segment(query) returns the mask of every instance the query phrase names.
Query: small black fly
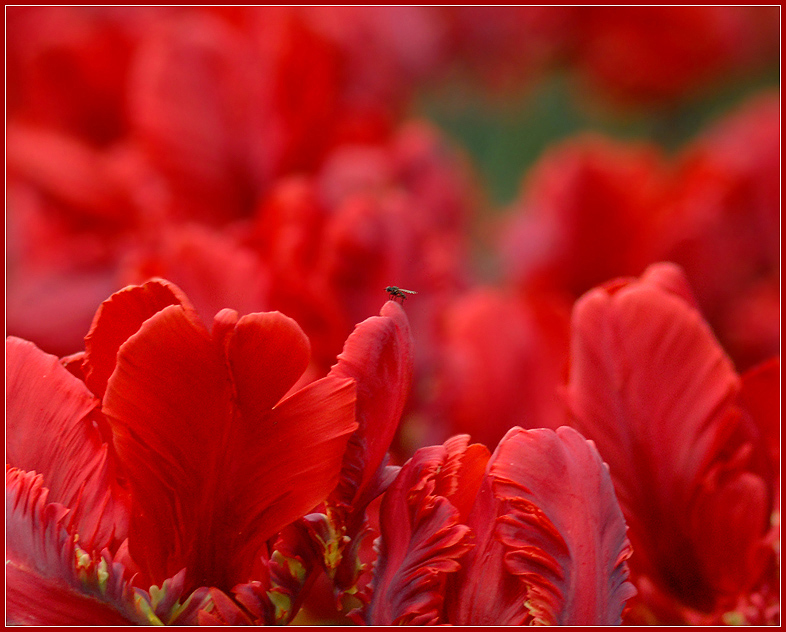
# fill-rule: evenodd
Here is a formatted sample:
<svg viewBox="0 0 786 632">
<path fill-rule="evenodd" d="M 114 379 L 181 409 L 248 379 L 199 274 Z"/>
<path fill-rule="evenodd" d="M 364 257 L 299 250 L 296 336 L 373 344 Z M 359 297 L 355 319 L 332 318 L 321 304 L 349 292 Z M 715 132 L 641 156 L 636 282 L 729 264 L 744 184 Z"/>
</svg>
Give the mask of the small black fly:
<svg viewBox="0 0 786 632">
<path fill-rule="evenodd" d="M 405 299 L 407 294 L 417 294 L 417 292 L 415 291 L 408 290 L 394 286 L 389 286 L 384 289 L 390 296 L 390 300 L 395 300 L 400 297 L 402 305 Z"/>
</svg>

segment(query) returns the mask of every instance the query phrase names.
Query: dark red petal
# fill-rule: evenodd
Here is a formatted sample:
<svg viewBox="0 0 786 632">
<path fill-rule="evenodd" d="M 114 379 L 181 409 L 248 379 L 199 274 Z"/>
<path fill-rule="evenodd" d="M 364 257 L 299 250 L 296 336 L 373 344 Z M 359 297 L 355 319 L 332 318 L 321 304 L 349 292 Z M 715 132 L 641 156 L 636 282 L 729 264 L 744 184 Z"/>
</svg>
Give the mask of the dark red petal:
<svg viewBox="0 0 786 632">
<path fill-rule="evenodd" d="M 239 319 L 228 347 L 228 357 L 237 393 L 237 405 L 241 412 L 253 414 L 258 411 L 271 409 L 281 399 L 304 372 L 308 364 L 310 352 L 310 341 L 294 320 L 278 312 L 248 314 Z"/>
<path fill-rule="evenodd" d="M 65 528 L 68 510 L 58 503 L 48 503 L 48 491 L 42 484 L 42 477 L 34 473 L 6 467 L 6 623 L 14 625 L 124 625 L 147 622 L 134 608 L 133 591 L 123 579 L 123 568 L 105 555 L 101 557 L 87 553 L 76 546 L 74 537 L 68 534 Z"/>
<path fill-rule="evenodd" d="M 443 467 L 467 449 L 468 437 L 462 436 L 451 439 L 443 446 L 433 446 L 420 449 L 404 466 L 394 482 L 383 497 L 380 513 L 380 529 L 379 554 L 374 571 L 372 599 L 366 617 L 367 624 L 376 625 L 418 625 L 445 622 L 442 610 L 447 576 L 459 570 L 459 561 L 471 547 L 469 528 L 460 523 L 460 513 L 447 498 L 435 493 L 437 486 L 455 493 L 456 471 L 446 473 Z M 439 480 L 444 472 L 453 482 Z"/>
<path fill-rule="evenodd" d="M 640 281 L 632 281 L 612 294 L 600 289 L 592 290 L 576 303 L 573 316 L 571 372 L 568 393 L 574 426 L 594 441 L 612 473 L 618 497 L 631 530 L 630 535 L 636 555 L 631 564 L 693 607 L 712 609 L 720 586 L 729 586 L 738 569 L 727 564 L 722 578 L 715 573 L 719 564 L 704 555 L 711 553 L 697 544 L 705 535 L 695 530 L 692 503 L 714 465 L 728 461 L 746 441 L 755 441 L 744 428 L 744 417 L 736 406 L 740 383 L 732 365 L 698 311 L 674 289 L 676 267 L 659 264 L 651 267 Z M 730 495 L 738 505 L 725 507 L 730 519 L 739 513 L 760 516 L 760 495 Z M 748 552 L 731 547 L 741 545 L 738 536 L 727 530 L 728 546 L 720 546 L 720 534 L 714 556 L 734 555 L 750 559 Z M 736 476 L 748 477 L 749 457 L 736 462 Z M 656 280 L 666 267 L 672 280 L 669 289 Z M 748 583 L 748 577 L 737 576 L 738 586 Z M 705 506 L 718 506 L 704 499 Z M 746 575 L 758 572 L 753 566 Z M 757 549 L 755 540 L 748 545 Z"/>
<path fill-rule="evenodd" d="M 126 494 L 118 487 L 112 464 L 108 460 L 108 448 L 93 422 L 99 403 L 81 381 L 70 373 L 56 357 L 43 352 L 29 342 L 10 337 L 6 341 L 6 463 L 12 466 L 42 474 L 51 494 L 51 499 L 72 509 L 73 527 L 86 548 L 113 546 L 126 537 L 128 509 Z"/>
<path fill-rule="evenodd" d="M 238 582 L 246 581 L 265 540 L 322 501 L 336 484 L 347 436 L 354 430 L 354 389 L 351 380 L 324 379 L 298 392 L 271 410 L 270 405 L 287 390 L 301 369 L 305 342 L 297 325 L 280 315 L 250 315 L 240 319 L 232 330 L 235 314 L 223 311 L 216 323 L 214 340 L 179 306 L 168 306 L 147 320 L 120 348 L 116 369 L 108 383 L 103 407 L 113 427 L 118 455 L 126 468 L 136 504 L 129 539 L 130 553 L 154 582 L 160 582 L 186 567 L 188 590 L 203 585 L 217 587 L 227 592 Z M 271 358 L 280 358 L 280 375 L 274 373 Z"/>
<path fill-rule="evenodd" d="M 762 434 L 768 449 L 771 465 L 775 468 L 780 461 L 780 389 L 781 385 L 780 364 L 780 358 L 774 358 L 751 369 L 742 375 L 742 385 L 741 398 L 745 407 L 750 414 L 756 426 Z"/>
<path fill-rule="evenodd" d="M 407 317 L 400 305 L 389 301 L 384 304 L 379 316 L 368 318 L 357 326 L 346 342 L 337 362 L 330 371 L 330 375 L 340 378 L 353 378 L 357 384 L 357 416 L 358 428 L 351 438 L 342 468 L 341 484 L 337 491 L 337 500 L 349 503 L 360 496 L 380 466 L 396 431 L 411 384 L 414 358 L 413 343 Z"/>
<path fill-rule="evenodd" d="M 589 292 L 575 306 L 573 320 L 572 357 L 569 396 L 577 428 L 593 439 L 614 473 L 623 506 L 628 507 L 635 501 L 657 506 L 680 495 L 686 483 L 696 482 L 699 470 L 707 461 L 704 451 L 713 447 L 720 412 L 732 399 L 739 387 L 733 368 L 698 313 L 678 297 L 642 283 L 635 283 L 611 296 L 600 290 Z M 646 468 L 655 478 L 641 477 L 641 468 Z M 644 488 L 649 484 L 656 496 L 650 498 Z"/>
<path fill-rule="evenodd" d="M 468 555 L 464 568 L 456 579 L 459 587 L 450 621 L 457 624 L 503 624 L 542 623 L 582 625 L 619 625 L 624 602 L 636 591 L 627 581 L 627 568 L 624 561 L 630 553 L 625 524 L 608 472 L 593 445 L 571 428 L 561 427 L 555 432 L 547 429 L 525 430 L 514 428 L 508 432 L 489 461 L 486 480 L 467 523 L 476 533 L 476 548 Z"/>
<path fill-rule="evenodd" d="M 91 328 L 85 338 L 85 381 L 90 388 L 99 398 L 103 398 L 107 382 L 115 367 L 117 353 L 121 345 L 140 328 L 143 322 L 167 306 L 172 305 L 180 305 L 190 309 L 190 304 L 184 294 L 174 285 L 162 279 L 156 279 L 139 286 L 129 286 L 115 293 L 100 306 L 94 318 Z"/>
<path fill-rule="evenodd" d="M 208 590 L 215 610 L 210 615 L 214 617 L 224 625 L 236 626 L 245 625 L 251 625 L 252 621 L 242 608 L 224 593 L 218 589 L 212 588 Z M 199 612 L 200 617 L 204 616 Z M 201 620 L 199 624 L 203 624 Z"/>
<path fill-rule="evenodd" d="M 739 465 L 719 463 L 708 473 L 692 504 L 691 511 L 692 527 L 695 533 L 702 535 L 695 542 L 697 554 L 713 588 L 722 593 L 734 594 L 750 591 L 759 583 L 762 571 L 772 553 L 772 547 L 762 535 L 763 525 L 769 525 L 771 504 L 769 482 L 751 472 L 740 471 Z"/>
</svg>

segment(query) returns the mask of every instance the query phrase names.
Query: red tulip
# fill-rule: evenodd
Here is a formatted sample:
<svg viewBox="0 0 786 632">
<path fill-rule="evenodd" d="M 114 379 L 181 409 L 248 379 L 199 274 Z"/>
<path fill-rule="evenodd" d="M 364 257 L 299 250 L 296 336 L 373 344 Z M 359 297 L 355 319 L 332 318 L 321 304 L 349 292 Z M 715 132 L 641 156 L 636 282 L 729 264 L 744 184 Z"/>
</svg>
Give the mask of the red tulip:
<svg viewBox="0 0 786 632">
<path fill-rule="evenodd" d="M 119 617 L 138 622 L 206 620 L 223 612 L 238 620 L 249 617 L 226 593 L 245 582 L 269 579 L 268 544 L 286 527 L 324 501 L 337 485 L 344 460 L 347 441 L 356 429 L 356 383 L 364 394 L 389 388 L 391 396 L 403 402 L 408 384 L 408 327 L 402 309 L 390 302 L 382 316 L 361 326 L 333 373 L 299 390 L 292 388 L 309 361 L 309 342 L 295 322 L 277 312 L 242 315 L 230 310 L 219 311 L 209 332 L 179 289 L 165 281 L 153 281 L 118 292 L 102 304 L 86 341 L 86 352 L 59 362 L 23 340 L 6 339 L 7 369 L 8 451 L 6 490 L 9 532 L 13 532 L 7 566 L 10 598 L 9 621 L 20 623 L 116 622 Z M 362 402 L 358 409 L 365 427 L 354 443 L 365 451 L 370 476 L 384 456 L 385 444 L 366 452 L 373 435 L 369 422 L 385 423 L 389 437 L 398 420 L 395 406 L 381 415 Z M 24 596 L 33 582 L 44 601 L 49 593 L 58 607 L 49 610 Z M 128 582 L 139 588 L 135 598 Z"/>
<path fill-rule="evenodd" d="M 383 498 L 380 515 L 381 536 L 373 586 L 374 594 L 365 619 L 372 624 L 423 624 L 448 623 L 461 625 L 550 623 L 555 624 L 619 624 L 625 602 L 633 593 L 625 561 L 630 554 L 625 525 L 608 472 L 593 445 L 572 429 L 563 426 L 557 430 L 513 428 L 506 434 L 491 457 L 482 445 L 468 445 L 468 436 L 457 436 L 440 445 L 420 449 L 404 467 Z"/>
<path fill-rule="evenodd" d="M 639 279 L 619 279 L 588 292 L 575 306 L 572 323 L 571 371 L 567 395 L 575 428 L 593 440 L 609 468 L 628 524 L 635 553 L 630 562 L 636 578 L 644 578 L 678 604 L 706 613 L 731 608 L 737 598 L 755 588 L 773 554 L 767 539 L 773 507 L 773 482 L 777 465 L 769 460 L 762 431 L 772 434 L 772 407 L 777 404 L 777 380 L 755 380 L 761 404 L 750 407 L 746 402 L 749 383 L 739 377 L 698 310 L 682 271 L 673 264 L 656 264 Z M 774 388 L 775 396 L 760 394 Z"/>
</svg>

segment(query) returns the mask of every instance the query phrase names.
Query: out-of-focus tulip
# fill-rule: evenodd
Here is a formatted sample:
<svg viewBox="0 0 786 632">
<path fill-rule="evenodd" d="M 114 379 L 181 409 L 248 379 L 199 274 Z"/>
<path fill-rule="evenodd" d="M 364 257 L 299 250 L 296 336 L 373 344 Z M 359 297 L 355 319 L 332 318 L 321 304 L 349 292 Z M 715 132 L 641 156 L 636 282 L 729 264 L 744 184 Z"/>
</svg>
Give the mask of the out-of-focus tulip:
<svg viewBox="0 0 786 632">
<path fill-rule="evenodd" d="M 675 613 L 687 607 L 703 613 L 722 612 L 733 608 L 738 596 L 755 591 L 774 553 L 768 541 L 777 464 L 770 461 L 763 432 L 772 433 L 771 411 L 762 410 L 778 401 L 771 392 L 760 404 L 749 408 L 744 394 L 747 380 L 741 380 L 699 312 L 682 270 L 672 264 L 653 265 L 640 279 L 619 279 L 593 290 L 578 300 L 573 313 L 570 376 L 567 394 L 573 425 L 594 442 L 609 467 L 628 524 L 635 553 L 630 562 L 635 578 L 643 578 L 675 604 Z M 777 388 L 775 381 L 762 382 L 762 388 Z"/>
</svg>

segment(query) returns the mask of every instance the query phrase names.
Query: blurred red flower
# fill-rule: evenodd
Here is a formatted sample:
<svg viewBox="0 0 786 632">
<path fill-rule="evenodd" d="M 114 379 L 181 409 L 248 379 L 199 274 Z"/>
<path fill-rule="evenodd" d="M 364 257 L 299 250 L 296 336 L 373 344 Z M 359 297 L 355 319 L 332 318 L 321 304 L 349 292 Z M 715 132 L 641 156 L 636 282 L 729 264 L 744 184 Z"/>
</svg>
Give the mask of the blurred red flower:
<svg viewBox="0 0 786 632">
<path fill-rule="evenodd" d="M 388 143 L 376 145 L 349 145 L 333 151 L 313 178 L 295 177 L 280 180 L 258 207 L 250 243 L 270 271 L 270 306 L 292 315 L 300 322 L 312 341 L 316 361 L 324 366 L 337 352 L 353 325 L 376 311 L 381 291 L 392 282 L 419 291 L 418 300 L 408 304 L 408 313 L 418 337 L 417 361 L 420 366 L 431 356 L 433 322 L 441 305 L 467 282 L 468 229 L 474 191 L 463 156 L 453 151 L 447 141 L 428 125 L 416 122 L 402 126 Z"/>
<path fill-rule="evenodd" d="M 672 264 L 653 265 L 640 279 L 618 279 L 589 292 L 577 302 L 573 312 L 570 375 L 567 395 L 573 425 L 594 442 L 609 467 L 628 524 L 635 554 L 630 561 L 634 579 L 643 588 L 651 585 L 673 603 L 671 616 L 683 621 L 690 619 L 679 610 L 689 608 L 704 614 L 732 610 L 739 596 L 756 591 L 774 554 L 769 536 L 778 468 L 766 446 L 771 445 L 778 381 L 740 378 L 698 310 L 683 272 Z M 755 389 L 757 405 L 749 406 L 751 384 Z M 646 604 L 636 615 L 646 621 Z"/>
<path fill-rule="evenodd" d="M 617 7 L 583 7 L 577 10 L 572 62 L 583 78 L 604 97 L 623 105 L 661 107 L 678 103 L 712 88 L 729 77 L 757 71 L 769 63 L 776 64 L 778 12 L 768 7 L 698 6 L 637 6 Z"/>
<path fill-rule="evenodd" d="M 511 427 L 537 428 L 544 427 L 555 428 L 563 424 L 563 405 L 558 392 L 566 377 L 569 333 L 569 312 L 559 303 L 549 302 L 543 295 L 520 296 L 513 292 L 484 287 L 477 287 L 453 299 L 439 314 L 433 391 L 425 406 L 431 417 L 424 443 L 437 443 L 454 434 L 465 433 L 484 445 L 495 446 Z"/>
<path fill-rule="evenodd" d="M 447 63 L 468 73 L 471 79 L 494 92 L 504 95 L 517 90 L 527 89 L 562 60 L 575 36 L 575 9 L 571 7 L 539 6 L 443 6 L 438 8 L 447 33 Z"/>
<path fill-rule="evenodd" d="M 549 149 L 528 175 L 500 243 L 510 279 L 524 292 L 536 291 L 563 297 L 567 306 L 589 289 L 619 275 L 640 275 L 650 263 L 671 260 L 685 268 L 703 312 L 740 368 L 747 368 L 779 352 L 779 250 L 780 104 L 777 94 L 764 93 L 752 99 L 694 140 L 670 163 L 655 145 L 625 143 L 596 136 L 583 136 Z"/>
<path fill-rule="evenodd" d="M 373 584 L 373 597 L 366 614 L 366 622 L 373 625 L 450 623 L 459 625 L 552 623 L 557 624 L 618 624 L 626 600 L 635 592 L 627 580 L 626 560 L 630 553 L 624 522 L 607 469 L 592 444 L 568 427 L 555 430 L 511 428 L 491 456 L 482 444 L 468 445 L 468 436 L 459 435 L 438 446 L 422 448 L 408 461 L 384 496 L 380 513 L 381 537 Z"/>
<path fill-rule="evenodd" d="M 780 337 L 780 199 L 781 155 L 780 98 L 777 93 L 767 92 L 755 96 L 721 119 L 683 149 L 677 160 L 675 175 L 658 225 L 653 228 L 654 260 L 669 260 L 678 263 L 686 272 L 703 312 L 739 369 L 744 370 L 778 352 Z"/>
<path fill-rule="evenodd" d="M 555 291 L 566 296 L 570 302 L 592 287 L 620 274 L 638 274 L 647 262 L 647 241 L 667 185 L 665 160 L 662 151 L 656 145 L 644 143 L 628 144 L 596 135 L 587 134 L 551 147 L 527 175 L 520 198 L 514 205 L 515 211 L 502 237 L 502 250 L 507 262 L 510 276 L 522 288 Z"/>
</svg>

